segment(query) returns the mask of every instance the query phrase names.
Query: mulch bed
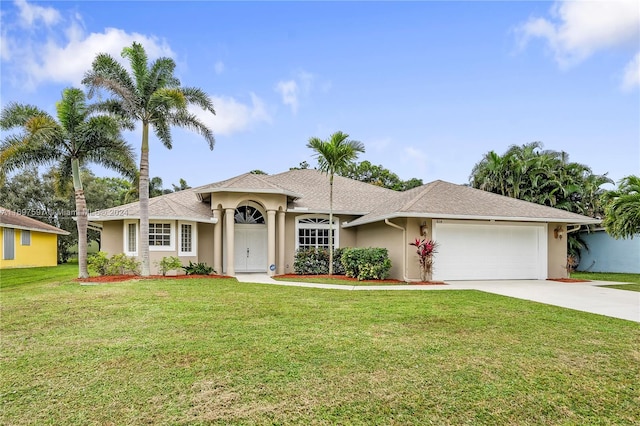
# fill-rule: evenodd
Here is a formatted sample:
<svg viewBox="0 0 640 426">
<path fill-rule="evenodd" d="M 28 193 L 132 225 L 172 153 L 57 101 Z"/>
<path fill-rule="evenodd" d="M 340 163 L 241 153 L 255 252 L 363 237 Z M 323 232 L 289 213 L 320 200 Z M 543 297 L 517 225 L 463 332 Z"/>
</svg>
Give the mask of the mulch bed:
<svg viewBox="0 0 640 426">
<path fill-rule="evenodd" d="M 592 282 L 589 280 L 580 279 L 564 278 L 557 278 L 553 279 L 548 279 L 546 280 L 553 281 L 567 283 L 577 283 Z"/>
<path fill-rule="evenodd" d="M 78 282 L 103 283 L 120 282 L 132 280 L 153 279 L 186 279 L 207 278 L 211 279 L 230 278 L 233 277 L 222 275 L 183 275 L 171 276 L 153 275 L 148 277 L 144 277 L 135 275 L 107 275 L 103 276 L 90 277 L 86 279 L 74 279 Z"/>
<path fill-rule="evenodd" d="M 363 283 L 368 283 L 404 285 L 408 284 L 415 285 L 446 285 L 446 283 L 439 281 L 413 282 L 407 282 L 395 279 L 375 280 L 364 280 L 360 281 L 355 278 L 351 277 L 347 277 L 343 275 L 309 275 L 287 274 L 273 276 L 273 278 L 303 279 L 310 278 L 308 279 L 318 278 L 337 279 L 347 281 L 351 281 Z"/>
</svg>

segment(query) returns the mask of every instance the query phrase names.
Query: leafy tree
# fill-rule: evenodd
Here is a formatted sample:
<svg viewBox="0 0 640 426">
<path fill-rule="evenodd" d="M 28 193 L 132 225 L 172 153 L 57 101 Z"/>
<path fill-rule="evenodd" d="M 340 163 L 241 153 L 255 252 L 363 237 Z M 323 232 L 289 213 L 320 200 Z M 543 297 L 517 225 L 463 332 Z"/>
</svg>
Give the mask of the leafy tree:
<svg viewBox="0 0 640 426">
<path fill-rule="evenodd" d="M 640 177 L 634 175 L 630 175 L 622 179 L 619 183 L 617 190 L 611 191 L 604 195 L 605 205 L 605 218 L 603 224 L 607 232 L 616 239 L 623 238 L 632 238 L 640 234 Z"/>
<path fill-rule="evenodd" d="M 473 167 L 469 182 L 473 187 L 495 193 L 573 212 L 593 217 L 602 217 L 604 213 L 601 197 L 605 191 L 601 186 L 612 181 L 605 175 L 596 175 L 585 165 L 569 161 L 569 155 L 563 151 L 544 150 L 541 142 L 533 142 L 522 146 L 512 145 L 502 156 L 491 150 Z M 568 239 L 568 253 L 574 257 L 579 255 L 579 249 L 586 247 L 576 234 L 572 232 Z"/>
<path fill-rule="evenodd" d="M 173 192 L 176 192 L 184 190 L 189 189 L 192 187 L 188 185 L 185 179 L 181 178 L 179 180 L 179 185 L 172 184 L 173 190 Z"/>
<path fill-rule="evenodd" d="M 380 165 L 374 165 L 367 161 L 351 164 L 342 172 L 338 173 L 339 175 L 363 182 L 369 183 L 375 185 L 398 191 L 405 191 L 423 185 L 423 180 L 415 178 L 405 181 L 401 180 L 398 175 Z"/>
<path fill-rule="evenodd" d="M 334 175 L 337 173 L 343 173 L 357 157 L 359 153 L 364 153 L 365 149 L 363 144 L 358 141 L 349 140 L 349 135 L 339 131 L 331 135 L 326 142 L 316 137 L 310 138 L 308 142 L 307 147 L 313 150 L 318 163 L 319 170 L 329 175 L 330 193 L 329 237 L 329 275 L 333 274 L 333 189 Z"/>
<path fill-rule="evenodd" d="M 256 169 L 249 172 L 250 174 L 261 175 L 267 175 L 267 173 L 259 169 Z"/>
<path fill-rule="evenodd" d="M 292 167 L 288 170 L 304 170 L 309 169 L 310 166 L 307 161 L 303 161 L 296 167 Z"/>
<path fill-rule="evenodd" d="M 149 247 L 148 235 L 149 229 L 149 131 L 151 126 L 157 138 L 170 150 L 172 146 L 171 126 L 189 128 L 203 135 L 212 150 L 215 142 L 212 131 L 194 114 L 188 110 L 188 105 L 195 105 L 215 115 L 211 99 L 199 88 L 181 87 L 180 82 L 174 75 L 175 63 L 172 59 L 163 57 L 149 63 L 145 50 L 141 44 L 134 42 L 131 47 L 125 47 L 121 55 L 128 60 L 131 68 L 131 73 L 111 56 L 103 53 L 96 56 L 92 64 L 92 69 L 86 73 L 83 81 L 89 88 L 89 96 L 94 95 L 97 89 L 104 89 L 111 93 L 113 98 L 102 103 L 102 109 L 121 115 L 131 122 L 137 121 L 142 123 L 141 158 L 139 172 L 140 226 L 141 237 L 140 246 L 142 265 L 141 276 L 148 276 L 150 272 Z"/>
<path fill-rule="evenodd" d="M 68 88 L 63 91 L 61 100 L 56 104 L 57 120 L 44 111 L 34 106 L 12 103 L 3 109 L 0 118 L 0 127 L 4 130 L 19 128 L 21 132 L 7 136 L 0 145 L 0 164 L 3 174 L 19 168 L 56 163 L 59 175 L 63 179 L 72 179 L 75 195 L 75 213 L 77 217 L 79 277 L 84 278 L 88 277 L 86 253 L 87 247 L 87 207 L 80 172 L 81 166 L 89 162 L 97 163 L 125 174 L 131 174 L 135 167 L 132 149 L 121 137 L 121 123 L 111 117 L 104 115 L 92 115 L 83 92 L 75 88 Z"/>
</svg>

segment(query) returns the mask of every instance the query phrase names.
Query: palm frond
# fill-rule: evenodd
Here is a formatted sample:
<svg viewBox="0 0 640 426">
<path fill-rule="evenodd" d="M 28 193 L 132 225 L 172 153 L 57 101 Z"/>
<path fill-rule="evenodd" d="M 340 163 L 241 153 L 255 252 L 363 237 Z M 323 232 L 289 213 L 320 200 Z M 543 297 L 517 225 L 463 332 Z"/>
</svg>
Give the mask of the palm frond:
<svg viewBox="0 0 640 426">
<path fill-rule="evenodd" d="M 210 150 L 213 150 L 215 143 L 215 138 L 212 130 L 195 115 L 185 109 L 181 109 L 167 117 L 169 124 L 172 125 L 188 129 L 194 131 L 204 137 L 207 142 L 208 142 Z"/>
</svg>

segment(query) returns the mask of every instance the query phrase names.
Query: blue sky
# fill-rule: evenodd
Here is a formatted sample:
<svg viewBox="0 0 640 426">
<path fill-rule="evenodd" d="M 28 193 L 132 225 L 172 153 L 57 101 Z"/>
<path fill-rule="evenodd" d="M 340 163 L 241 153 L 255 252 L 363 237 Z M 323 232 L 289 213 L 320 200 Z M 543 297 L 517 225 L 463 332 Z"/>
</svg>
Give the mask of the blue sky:
<svg viewBox="0 0 640 426">
<path fill-rule="evenodd" d="M 490 149 L 502 154 L 510 145 L 541 141 L 547 149 L 567 151 L 571 159 L 618 180 L 626 175 L 640 173 L 640 7 L 636 1 L 510 2 L 262 2 L 96 2 L 33 2 L 1 0 L 1 42 L 0 103 L 17 102 L 34 104 L 53 113 L 63 88 L 77 85 L 97 53 L 106 51 L 119 59 L 122 48 L 135 40 L 143 44 L 151 57 L 171 56 L 178 64 L 176 73 L 184 85 L 200 87 L 212 97 L 218 115 L 205 117 L 217 137 L 213 152 L 201 137 L 184 130 L 173 130 L 174 148 L 170 151 L 153 139 L 151 145 L 151 175 L 163 177 L 165 188 L 183 178 L 193 186 L 222 180 L 257 168 L 275 174 L 305 161 L 316 165 L 306 144 L 310 137 L 326 138 L 337 129 L 364 143 L 367 151 L 359 159 L 382 165 L 405 179 L 416 177 L 426 182 L 438 179 L 465 184 L 472 168 Z M 142 133 L 138 131 L 125 134 L 138 153 Z M 114 175 L 94 167 L 98 174 Z"/>
</svg>

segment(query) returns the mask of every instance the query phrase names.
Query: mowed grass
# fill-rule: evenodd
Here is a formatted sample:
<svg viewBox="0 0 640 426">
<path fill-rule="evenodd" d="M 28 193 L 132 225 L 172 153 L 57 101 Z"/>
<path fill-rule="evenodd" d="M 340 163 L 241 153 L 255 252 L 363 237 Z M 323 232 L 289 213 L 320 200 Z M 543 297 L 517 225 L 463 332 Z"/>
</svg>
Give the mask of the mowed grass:
<svg viewBox="0 0 640 426">
<path fill-rule="evenodd" d="M 624 273 L 612 273 L 590 272 L 573 272 L 570 277 L 574 278 L 585 279 L 597 281 L 604 281 L 630 283 L 628 284 L 624 284 L 608 285 L 605 287 L 640 292 L 640 274 Z"/>
<path fill-rule="evenodd" d="M 161 424 L 206 425 L 321 424 L 474 425 L 637 424 L 640 417 L 640 329 L 636 323 L 473 291 L 353 292 L 243 284 L 231 279 L 145 280 L 85 286 L 72 281 L 76 270 L 40 282 L 15 284 L 3 272 L 1 296 L 0 425 L 86 425 Z"/>
</svg>

